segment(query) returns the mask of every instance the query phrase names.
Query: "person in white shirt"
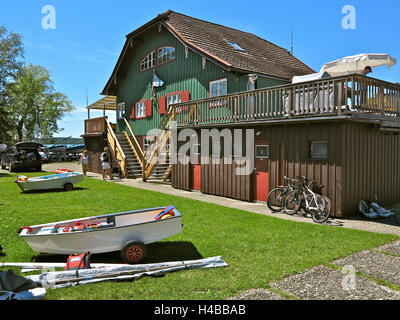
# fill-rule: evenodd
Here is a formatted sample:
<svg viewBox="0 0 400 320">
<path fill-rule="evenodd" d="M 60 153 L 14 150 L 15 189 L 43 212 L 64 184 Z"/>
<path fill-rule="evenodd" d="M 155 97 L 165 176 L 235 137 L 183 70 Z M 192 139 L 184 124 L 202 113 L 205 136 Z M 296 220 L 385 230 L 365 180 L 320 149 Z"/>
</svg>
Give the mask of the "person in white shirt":
<svg viewBox="0 0 400 320">
<path fill-rule="evenodd" d="M 106 147 L 105 146 L 104 151 L 101 155 L 100 159 L 102 160 L 102 172 L 103 180 L 106 180 L 107 173 L 109 175 L 109 179 L 112 180 L 112 172 L 110 162 L 111 164 L 111 160 L 108 147 Z"/>
<path fill-rule="evenodd" d="M 84 176 L 87 176 L 88 164 L 89 158 L 88 151 L 86 150 L 84 150 L 83 154 L 80 158 L 77 165 L 82 164 L 82 168 Z"/>
</svg>

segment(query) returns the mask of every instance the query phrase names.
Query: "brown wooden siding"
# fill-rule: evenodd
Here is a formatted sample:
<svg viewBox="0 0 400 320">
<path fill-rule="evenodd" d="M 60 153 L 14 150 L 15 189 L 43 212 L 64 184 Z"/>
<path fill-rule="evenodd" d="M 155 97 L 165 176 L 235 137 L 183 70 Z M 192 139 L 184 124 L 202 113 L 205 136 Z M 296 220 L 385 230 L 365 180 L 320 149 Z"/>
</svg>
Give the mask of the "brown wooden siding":
<svg viewBox="0 0 400 320">
<path fill-rule="evenodd" d="M 102 172 L 101 160 L 100 159 L 101 154 L 106 146 L 107 146 L 106 142 L 105 137 L 101 136 L 96 136 L 98 137 L 85 137 L 84 142 L 85 140 L 85 149 L 88 150 L 89 160 L 88 166 L 88 170 L 89 172 L 100 173 Z"/>
<path fill-rule="evenodd" d="M 339 218 L 359 215 L 358 204 L 361 199 L 372 200 L 376 194 L 380 205 L 387 207 L 400 202 L 400 137 L 399 133 L 380 131 L 376 125 L 351 121 L 327 121 L 318 123 L 310 123 L 255 126 L 255 132 L 261 131 L 257 138 L 269 141 L 270 150 L 269 167 L 269 191 L 279 185 L 279 143 L 285 143 L 284 175 L 293 178 L 300 176 L 305 176 L 324 185 L 323 193 L 330 198 L 333 208 L 332 215 Z M 205 193 L 249 201 L 255 200 L 254 183 L 254 175 L 246 176 L 238 176 L 234 174 L 234 165 L 223 164 L 223 160 L 219 165 L 210 163 L 201 165 L 201 191 Z M 310 150 L 310 141 L 328 141 L 328 158 L 320 160 L 311 159 Z M 192 188 L 191 184 L 193 171 L 187 166 L 186 170 L 180 169 L 185 174 L 174 172 L 173 188 Z"/>
<path fill-rule="evenodd" d="M 284 159 L 284 175 L 293 178 L 300 176 L 304 176 L 317 181 L 317 183 L 324 185 L 323 193 L 331 199 L 335 216 L 342 216 L 341 201 L 341 174 L 342 160 L 341 155 L 342 137 L 342 124 L 331 122 L 332 123 L 267 126 L 260 128 L 256 128 L 256 130 L 262 130 L 262 137 L 271 141 L 270 146 L 269 187 L 271 190 L 279 185 L 278 173 L 279 153 L 279 143 L 285 143 L 286 150 L 285 151 L 286 159 Z M 310 159 L 310 145 L 311 141 L 328 141 L 328 159 L 320 160 Z"/>
<path fill-rule="evenodd" d="M 180 163 L 179 164 L 179 160 L 178 163 L 172 165 L 171 178 L 171 185 L 175 188 L 181 189 L 189 191 L 192 189 L 192 182 L 190 174 L 190 171 L 191 165 L 184 165 Z"/>
<path fill-rule="evenodd" d="M 400 202 L 400 172 L 399 168 L 400 160 L 400 137 L 398 133 L 380 132 L 378 128 L 367 124 L 349 123 L 344 125 L 344 144 L 343 163 L 344 161 L 342 190 L 343 202 L 343 211 L 349 214 L 358 212 L 358 203 L 360 199 L 373 200 L 376 194 L 378 201 L 381 206 L 388 206 Z"/>
<path fill-rule="evenodd" d="M 253 201 L 252 175 L 236 175 L 235 172 L 237 167 L 234 163 L 230 164 L 224 163 L 223 157 L 220 164 L 213 164 L 211 158 L 209 164 L 201 164 L 201 192 L 208 194 L 210 194 L 242 200 L 249 201 Z M 245 170 L 241 168 L 238 170 Z"/>
</svg>

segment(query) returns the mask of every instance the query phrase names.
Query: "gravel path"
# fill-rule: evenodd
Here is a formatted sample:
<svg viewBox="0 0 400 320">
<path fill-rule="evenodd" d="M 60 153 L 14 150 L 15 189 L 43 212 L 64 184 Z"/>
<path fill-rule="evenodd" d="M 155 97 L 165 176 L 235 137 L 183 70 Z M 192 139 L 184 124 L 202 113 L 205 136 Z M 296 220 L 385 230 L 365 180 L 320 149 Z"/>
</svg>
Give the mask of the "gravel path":
<svg viewBox="0 0 400 320">
<path fill-rule="evenodd" d="M 399 286 L 400 286 L 400 257 L 393 256 L 372 251 L 361 251 L 363 252 L 356 253 L 347 257 L 333 262 L 336 266 L 342 267 L 350 265 L 354 267 L 358 271 L 364 274 L 377 278 L 388 281 Z"/>
<path fill-rule="evenodd" d="M 396 241 L 391 243 L 390 243 L 376 249 L 376 250 L 384 252 L 387 252 L 396 255 L 400 256 L 400 241 Z"/>
<path fill-rule="evenodd" d="M 285 298 L 279 294 L 271 291 L 267 289 L 251 289 L 243 292 L 236 296 L 226 299 L 229 300 L 290 300 Z"/>
<path fill-rule="evenodd" d="M 360 276 L 342 273 L 342 271 L 323 266 L 320 266 L 307 270 L 299 274 L 285 278 L 270 285 L 277 290 L 283 291 L 299 298 L 306 300 L 400 300 L 400 292 L 393 291 L 386 287 L 378 285 L 376 282 Z M 349 276 L 354 277 L 354 282 L 349 281 L 345 281 L 345 287 L 342 283 L 346 277 L 350 280 Z"/>
</svg>

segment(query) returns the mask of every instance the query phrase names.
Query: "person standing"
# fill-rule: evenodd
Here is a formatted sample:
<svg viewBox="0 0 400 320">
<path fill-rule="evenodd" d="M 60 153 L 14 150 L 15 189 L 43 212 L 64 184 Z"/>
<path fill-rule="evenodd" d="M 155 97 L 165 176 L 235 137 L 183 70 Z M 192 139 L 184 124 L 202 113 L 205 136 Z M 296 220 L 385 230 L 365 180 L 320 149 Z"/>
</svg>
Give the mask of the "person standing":
<svg viewBox="0 0 400 320">
<path fill-rule="evenodd" d="M 87 176 L 88 164 L 89 158 L 88 151 L 86 150 L 84 150 L 83 154 L 80 158 L 77 165 L 82 164 L 82 169 L 84 176 Z"/>
<path fill-rule="evenodd" d="M 101 155 L 102 165 L 102 174 L 103 180 L 106 180 L 106 176 L 109 175 L 109 179 L 112 180 L 111 169 L 111 164 L 110 166 L 111 161 L 111 157 L 110 156 L 108 147 L 106 147 L 105 146 L 104 151 Z"/>
</svg>

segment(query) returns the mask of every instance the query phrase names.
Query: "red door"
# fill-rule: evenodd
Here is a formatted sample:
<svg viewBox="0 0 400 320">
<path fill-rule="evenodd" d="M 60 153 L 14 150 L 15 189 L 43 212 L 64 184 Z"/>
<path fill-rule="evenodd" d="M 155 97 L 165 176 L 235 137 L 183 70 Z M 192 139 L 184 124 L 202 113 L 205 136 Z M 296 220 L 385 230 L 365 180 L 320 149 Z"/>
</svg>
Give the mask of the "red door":
<svg viewBox="0 0 400 320">
<path fill-rule="evenodd" d="M 255 200 L 259 201 L 266 202 L 267 196 L 269 192 L 269 173 L 268 169 L 269 165 L 269 146 L 268 141 L 264 140 L 255 140 L 255 160 L 254 167 L 255 179 L 254 184 L 255 192 Z"/>
<path fill-rule="evenodd" d="M 201 189 L 201 166 L 199 165 L 193 165 L 193 189 L 196 190 L 200 191 Z"/>
</svg>

